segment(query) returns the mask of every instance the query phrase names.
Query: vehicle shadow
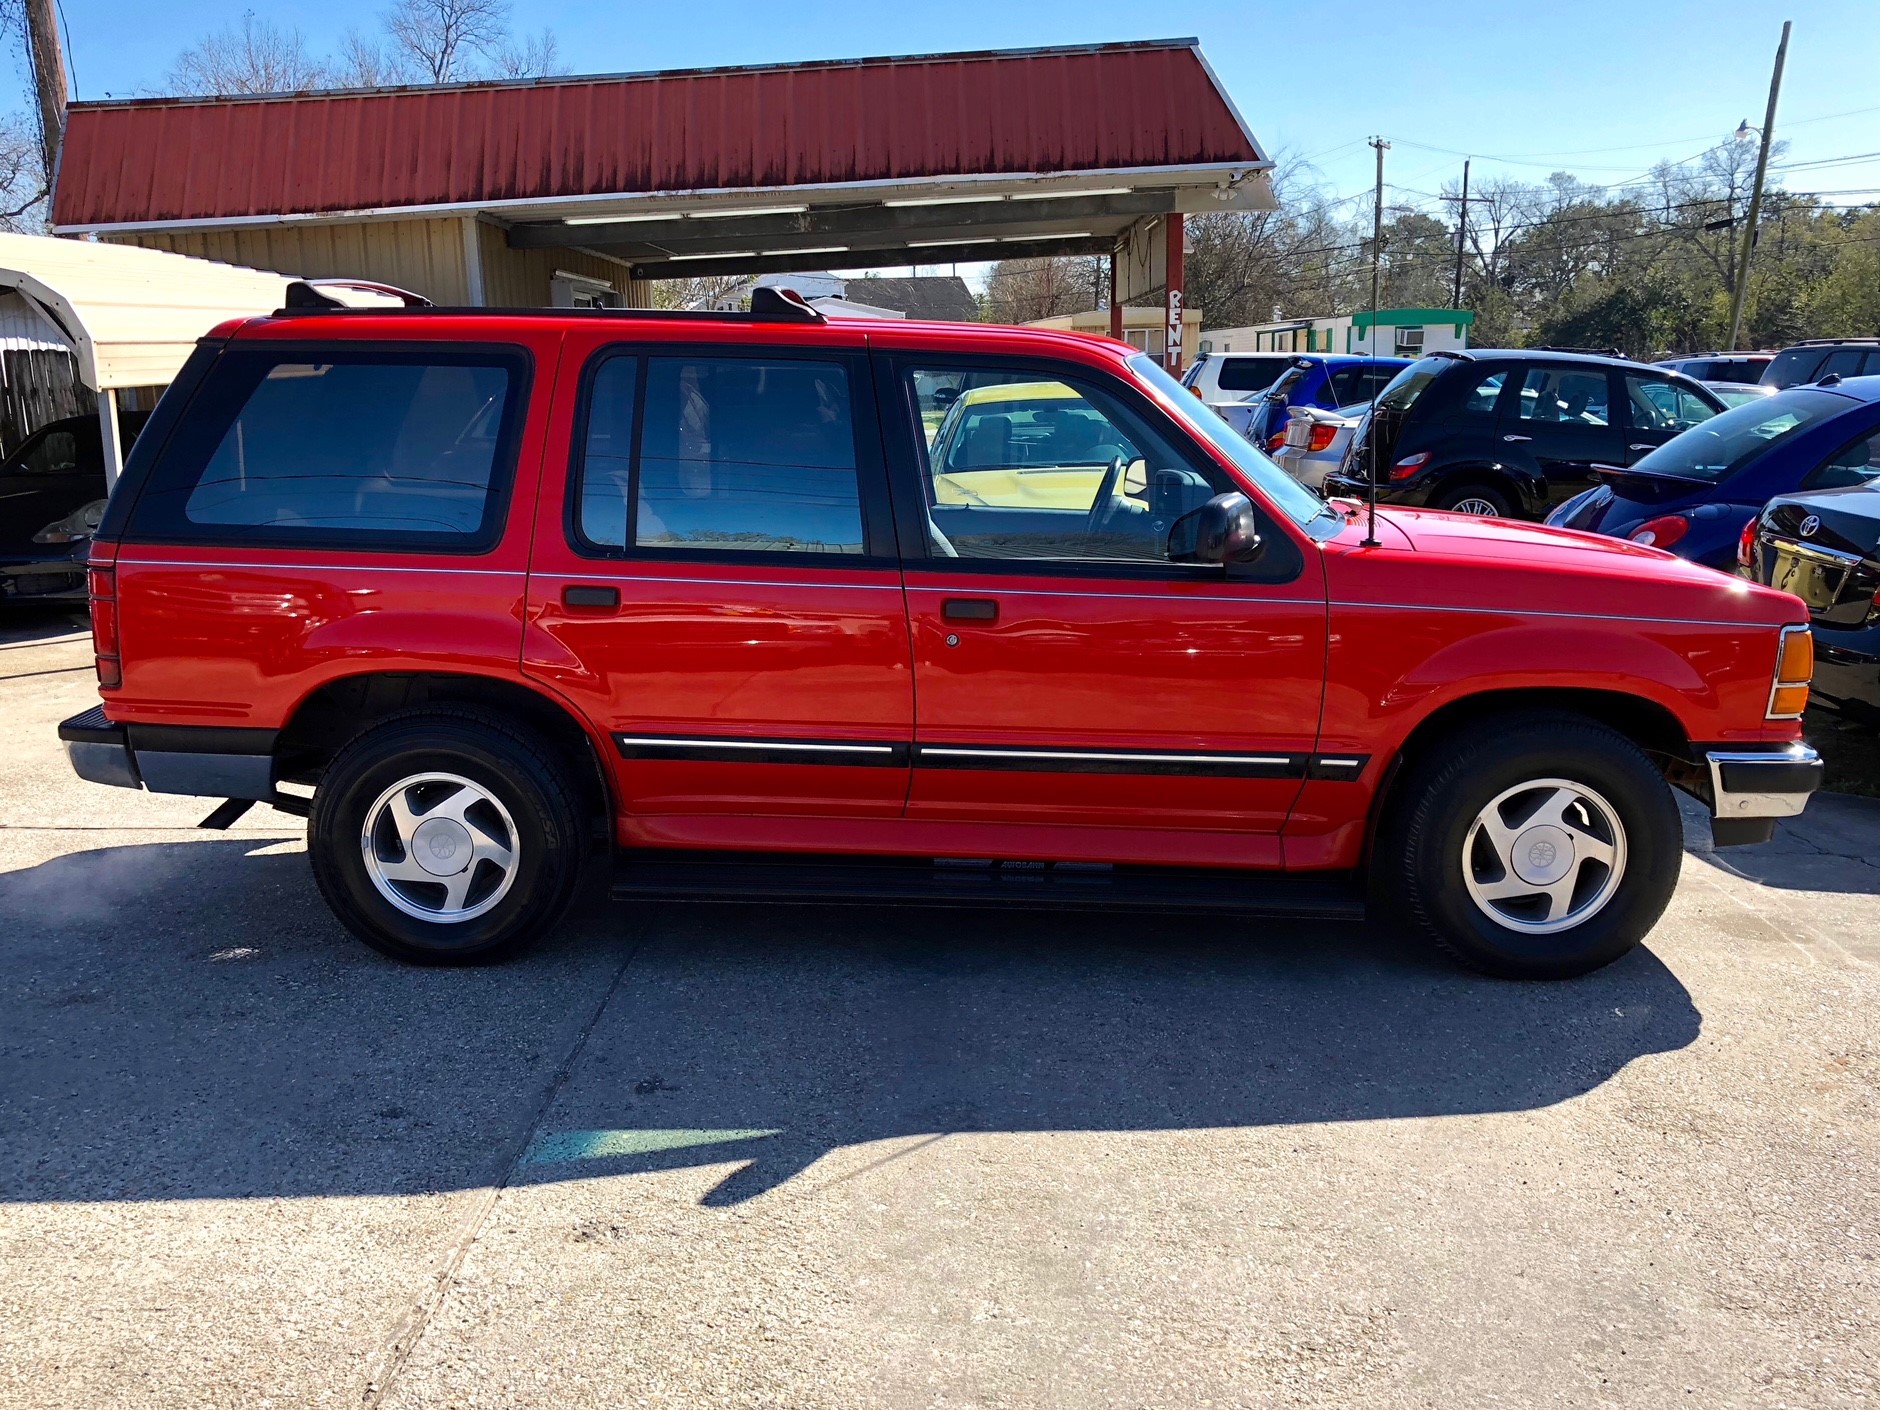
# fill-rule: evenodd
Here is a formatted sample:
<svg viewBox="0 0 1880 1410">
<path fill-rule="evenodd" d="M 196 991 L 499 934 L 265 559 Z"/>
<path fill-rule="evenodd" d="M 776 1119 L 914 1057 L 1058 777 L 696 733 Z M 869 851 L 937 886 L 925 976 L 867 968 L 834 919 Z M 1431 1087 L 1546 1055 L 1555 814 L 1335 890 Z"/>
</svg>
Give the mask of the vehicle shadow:
<svg viewBox="0 0 1880 1410">
<path fill-rule="evenodd" d="M 1773 889 L 1848 894 L 1880 894 L 1880 799 L 1821 791 L 1810 798 L 1803 814 L 1779 821 L 1775 836 L 1767 843 L 1716 849 L 1711 843 L 1707 816 L 1699 804 L 1681 799 L 1685 822 L 1686 850 L 1737 876 Z"/>
<path fill-rule="evenodd" d="M 1584 981 L 1514 985 L 1463 974 L 1380 926 L 887 909 L 612 906 L 596 888 L 546 946 L 510 965 L 456 971 L 397 967 L 346 937 L 320 904 L 297 844 L 235 839 L 81 852 L 0 877 L 0 1068 L 0 1202 L 409 1193 L 741 1162 L 705 1199 L 730 1204 L 773 1189 L 836 1147 L 960 1131 L 1164 1131 L 1480 1113 L 1544 1107 L 1594 1089 L 1637 1057 L 1690 1045 L 1701 1020 L 1681 983 L 1646 949 Z M 585 1031 L 555 1101 L 541 1105 Z"/>
<path fill-rule="evenodd" d="M 37 645 L 49 641 L 86 634 L 90 631 L 88 614 L 84 603 L 39 603 L 27 601 L 0 603 L 0 647 Z"/>
</svg>

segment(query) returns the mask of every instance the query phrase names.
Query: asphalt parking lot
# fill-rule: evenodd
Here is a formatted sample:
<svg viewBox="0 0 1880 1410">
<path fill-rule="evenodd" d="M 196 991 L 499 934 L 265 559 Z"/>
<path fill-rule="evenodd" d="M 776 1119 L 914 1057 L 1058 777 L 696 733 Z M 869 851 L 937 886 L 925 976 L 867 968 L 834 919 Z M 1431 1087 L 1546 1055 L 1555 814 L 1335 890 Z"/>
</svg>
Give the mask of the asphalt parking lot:
<svg viewBox="0 0 1880 1410">
<path fill-rule="evenodd" d="M 81 785 L 67 770 L 52 727 L 94 701 L 87 646 L 69 617 L 0 622 L 0 1406 L 1133 1406 L 1855 1406 L 1880 1393 L 1880 1124 L 1880 800 L 1823 796 L 1772 844 L 1715 855 L 1697 824 L 1673 906 L 1645 949 L 1593 978 L 1517 986 L 1462 974 L 1383 928 L 902 911 L 615 906 L 594 890 L 550 945 L 510 966 L 460 972 L 401 969 L 346 937 L 314 892 L 297 820 L 259 809 L 225 835 L 193 830 L 207 804 Z"/>
</svg>

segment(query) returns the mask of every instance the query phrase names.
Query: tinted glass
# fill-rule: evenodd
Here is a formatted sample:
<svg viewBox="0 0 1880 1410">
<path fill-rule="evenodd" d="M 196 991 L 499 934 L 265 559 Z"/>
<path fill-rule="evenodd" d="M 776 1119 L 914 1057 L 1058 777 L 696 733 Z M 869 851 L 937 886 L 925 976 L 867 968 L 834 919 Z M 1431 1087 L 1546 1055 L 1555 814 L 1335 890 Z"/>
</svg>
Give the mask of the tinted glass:
<svg viewBox="0 0 1880 1410">
<path fill-rule="evenodd" d="M 67 475 L 77 473 L 81 468 L 85 450 L 89 450 L 93 470 L 102 471 L 102 453 L 99 435 L 95 432 L 81 441 L 81 435 L 75 428 L 48 429 L 28 445 L 7 473 L 29 475 Z"/>
<path fill-rule="evenodd" d="M 1625 383 L 1631 426 L 1639 430 L 1681 432 L 1715 415 L 1715 409 L 1687 386 L 1670 380 L 1626 374 Z"/>
<path fill-rule="evenodd" d="M 1379 367 L 1357 364 L 1338 367 L 1330 375 L 1332 403 L 1341 407 L 1354 403 L 1369 402 L 1394 378 L 1400 369 L 1393 367 Z"/>
<path fill-rule="evenodd" d="M 1284 355 L 1268 356 L 1227 355 L 1222 361 L 1217 384 L 1221 390 L 1239 392 L 1264 390 L 1292 364 L 1292 358 Z"/>
<path fill-rule="evenodd" d="M 649 357 L 634 472 L 634 548 L 860 554 L 864 544 L 850 386 L 846 369 L 837 363 L 719 358 Z M 602 482 L 615 485 L 619 462 L 611 441 L 595 462 Z M 612 529 L 612 518 L 596 522 L 598 529 Z M 588 486 L 584 475 L 584 515 Z"/>
<path fill-rule="evenodd" d="M 1402 413 L 1409 410 L 1434 381 L 1447 369 L 1456 365 L 1452 360 L 1432 357 L 1419 360 L 1398 372 L 1386 386 L 1378 399 L 1378 404 L 1383 410 Z"/>
<path fill-rule="evenodd" d="M 1461 380 L 1459 388 L 1460 398 L 1453 415 L 1470 420 L 1486 420 L 1494 418 L 1502 391 L 1507 382 L 1511 369 L 1502 367 L 1477 369 Z"/>
<path fill-rule="evenodd" d="M 1218 482 L 1193 469 L 1175 446 L 1116 400 L 1091 384 L 1039 379 L 1035 373 L 978 369 L 952 372 L 916 370 L 907 382 L 925 432 L 924 485 L 931 551 L 940 558 L 1165 563 L 1168 528 L 1176 518 L 1212 498 Z M 1180 400 L 1201 410 L 1199 402 L 1176 387 Z"/>
<path fill-rule="evenodd" d="M 1779 387 L 1787 387 L 1815 380 L 1816 368 L 1827 358 L 1827 350 L 1819 347 L 1789 349 L 1777 355 L 1762 375 L 1761 381 Z"/>
<path fill-rule="evenodd" d="M 218 362 L 178 437 L 136 504 L 136 529 L 164 536 L 261 543 L 404 544 L 459 549 L 490 541 L 498 530 L 522 396 L 522 359 L 507 355 L 374 356 L 335 352 L 316 361 L 303 354 L 229 353 Z"/>
<path fill-rule="evenodd" d="M 1162 393 L 1167 405 L 1188 429 L 1218 449 L 1240 472 L 1261 489 L 1270 503 L 1302 526 L 1330 516 L 1335 521 L 1338 516 L 1323 500 L 1300 484 L 1232 428 L 1218 414 L 1191 397 L 1184 400 L 1175 394 L 1178 385 L 1153 359 L 1140 355 L 1129 358 L 1129 367 L 1139 380 Z"/>
<path fill-rule="evenodd" d="M 1727 410 L 1643 456 L 1636 469 L 1714 482 L 1736 472 L 1767 449 L 1832 416 L 1843 414 L 1859 404 L 1846 397 L 1810 388 L 1796 388 Z"/>
<path fill-rule="evenodd" d="M 1880 430 L 1860 438 L 1843 448 L 1812 472 L 1803 482 L 1802 489 L 1838 488 L 1866 483 L 1880 476 Z"/>
<path fill-rule="evenodd" d="M 1858 348 L 1841 348 L 1831 352 L 1813 380 L 1832 375 L 1847 377 L 1858 375 L 1865 358 L 1865 350 Z"/>
<path fill-rule="evenodd" d="M 1526 373 L 1520 389 L 1516 417 L 1520 421 L 1536 425 L 1555 424 L 1600 428 L 1610 425 L 1609 388 L 1604 369 L 1557 365 L 1532 367 Z"/>
</svg>

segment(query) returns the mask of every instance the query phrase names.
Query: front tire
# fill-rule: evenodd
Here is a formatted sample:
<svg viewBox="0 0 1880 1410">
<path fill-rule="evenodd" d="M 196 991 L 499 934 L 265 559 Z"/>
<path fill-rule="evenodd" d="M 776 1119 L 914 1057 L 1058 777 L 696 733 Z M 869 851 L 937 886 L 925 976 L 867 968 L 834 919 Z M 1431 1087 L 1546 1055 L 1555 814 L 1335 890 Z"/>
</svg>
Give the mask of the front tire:
<svg viewBox="0 0 1880 1410">
<path fill-rule="evenodd" d="M 1380 897 L 1412 925 L 1465 965 L 1503 978 L 1571 978 L 1607 965 L 1637 945 L 1661 916 L 1675 888 L 1682 856 L 1682 824 L 1668 785 L 1643 751 L 1619 733 L 1581 716 L 1533 711 L 1469 733 L 1453 732 L 1427 748 L 1401 781 L 1379 837 L 1373 880 Z"/>
<path fill-rule="evenodd" d="M 370 946 L 401 961 L 423 964 L 483 963 L 512 955 L 553 927 L 574 897 L 586 844 L 578 789 L 562 756 L 537 734 L 495 712 L 443 705 L 393 716 L 361 734 L 339 751 L 320 780 L 310 815 L 309 850 L 317 885 L 338 919 Z"/>
<path fill-rule="evenodd" d="M 1443 491 L 1438 497 L 1433 507 L 1479 517 L 1509 517 L 1511 510 L 1510 503 L 1505 493 L 1495 487 L 1479 484 L 1463 484 Z"/>
</svg>

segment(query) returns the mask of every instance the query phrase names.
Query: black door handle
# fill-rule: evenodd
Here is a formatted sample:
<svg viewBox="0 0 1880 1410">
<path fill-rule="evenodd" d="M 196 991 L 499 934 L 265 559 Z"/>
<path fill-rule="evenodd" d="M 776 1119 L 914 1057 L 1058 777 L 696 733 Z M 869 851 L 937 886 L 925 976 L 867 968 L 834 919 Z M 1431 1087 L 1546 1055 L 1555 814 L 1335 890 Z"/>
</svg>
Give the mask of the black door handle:
<svg viewBox="0 0 1880 1410">
<path fill-rule="evenodd" d="M 585 585 L 568 585 L 563 588 L 562 598 L 563 606 L 585 608 L 618 608 L 620 601 L 619 589 L 609 586 Z"/>
<path fill-rule="evenodd" d="M 993 622 L 998 619 L 998 605 L 995 600 L 970 598 L 949 598 L 942 601 L 942 617 L 947 621 Z"/>
</svg>

